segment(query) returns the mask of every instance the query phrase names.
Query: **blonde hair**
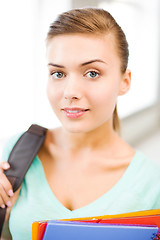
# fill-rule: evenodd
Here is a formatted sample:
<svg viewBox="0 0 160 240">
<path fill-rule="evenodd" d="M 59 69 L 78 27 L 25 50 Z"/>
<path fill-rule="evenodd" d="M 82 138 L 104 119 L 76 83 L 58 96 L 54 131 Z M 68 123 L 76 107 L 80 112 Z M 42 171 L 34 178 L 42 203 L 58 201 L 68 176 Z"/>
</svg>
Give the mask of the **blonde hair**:
<svg viewBox="0 0 160 240">
<path fill-rule="evenodd" d="M 86 8 L 82 9 L 74 9 L 63 13 L 59 15 L 57 19 L 50 25 L 49 31 L 47 35 L 47 42 L 55 36 L 64 34 L 73 33 L 104 34 L 111 33 L 114 35 L 116 44 L 116 49 L 119 57 L 121 61 L 121 72 L 123 73 L 126 71 L 128 63 L 128 59 L 129 55 L 128 45 L 125 34 L 121 28 L 117 23 L 110 13 L 102 9 L 94 8 Z M 120 122 L 117 111 L 117 106 L 116 104 L 113 114 L 113 129 L 118 132 L 120 132 Z"/>
</svg>

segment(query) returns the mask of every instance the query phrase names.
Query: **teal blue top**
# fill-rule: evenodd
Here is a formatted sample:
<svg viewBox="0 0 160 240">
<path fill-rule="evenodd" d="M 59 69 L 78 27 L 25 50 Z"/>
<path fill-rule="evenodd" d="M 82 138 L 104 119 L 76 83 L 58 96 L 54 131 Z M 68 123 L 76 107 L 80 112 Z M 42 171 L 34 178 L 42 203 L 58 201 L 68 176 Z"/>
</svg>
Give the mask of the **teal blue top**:
<svg viewBox="0 0 160 240">
<path fill-rule="evenodd" d="M 160 166 L 146 157 L 140 151 L 136 151 L 135 155 L 127 169 L 119 181 L 115 184 L 113 188 L 91 203 L 81 208 L 71 211 L 62 205 L 51 190 L 47 181 L 45 175 L 41 162 L 37 155 L 35 158 L 24 179 L 18 199 L 11 212 L 9 222 L 10 231 L 14 240 L 27 240 L 31 239 L 31 229 L 33 221 L 44 220 L 83 217 L 103 215 L 108 214 L 115 214 L 127 212 L 160 208 Z M 4 149 L 2 160 L 6 161 L 11 150 L 20 135 L 18 135 L 9 140 Z"/>
</svg>

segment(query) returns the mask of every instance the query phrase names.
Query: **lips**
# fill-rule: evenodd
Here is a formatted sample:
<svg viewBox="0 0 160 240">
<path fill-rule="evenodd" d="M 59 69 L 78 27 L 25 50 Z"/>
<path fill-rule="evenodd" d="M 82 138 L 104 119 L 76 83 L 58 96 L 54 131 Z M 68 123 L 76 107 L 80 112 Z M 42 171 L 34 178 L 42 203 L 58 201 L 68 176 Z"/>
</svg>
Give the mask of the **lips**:
<svg viewBox="0 0 160 240">
<path fill-rule="evenodd" d="M 70 118 L 75 119 L 73 118 L 78 118 L 84 115 L 89 109 L 79 108 L 66 108 L 62 109 L 67 117 Z"/>
<path fill-rule="evenodd" d="M 63 110 L 67 112 L 74 113 L 83 111 L 87 111 L 89 109 L 77 108 L 64 108 Z"/>
</svg>

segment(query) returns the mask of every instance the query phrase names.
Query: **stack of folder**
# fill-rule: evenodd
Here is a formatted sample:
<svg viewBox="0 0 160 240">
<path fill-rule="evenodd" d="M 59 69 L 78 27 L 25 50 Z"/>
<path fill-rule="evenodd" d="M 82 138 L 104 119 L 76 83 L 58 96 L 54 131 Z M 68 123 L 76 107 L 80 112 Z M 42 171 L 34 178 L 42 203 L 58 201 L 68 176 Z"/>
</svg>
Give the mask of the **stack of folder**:
<svg viewBox="0 0 160 240">
<path fill-rule="evenodd" d="M 106 239 L 119 240 L 141 240 L 160 239 L 160 209 L 155 210 L 141 211 L 123 214 L 113 215 L 95 216 L 97 217 L 79 218 L 72 219 L 54 220 L 33 222 L 32 227 L 32 240 L 52 240 L 50 239 L 59 240 L 80 240 L 84 239 L 91 240 L 96 240 L 100 239 L 102 240 Z"/>
</svg>

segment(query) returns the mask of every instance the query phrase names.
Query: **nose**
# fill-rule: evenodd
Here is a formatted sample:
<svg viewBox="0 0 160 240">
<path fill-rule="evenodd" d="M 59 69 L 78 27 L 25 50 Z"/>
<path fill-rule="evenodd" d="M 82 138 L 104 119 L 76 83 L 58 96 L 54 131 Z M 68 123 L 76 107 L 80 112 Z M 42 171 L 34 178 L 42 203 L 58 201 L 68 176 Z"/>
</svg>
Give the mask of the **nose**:
<svg viewBox="0 0 160 240">
<path fill-rule="evenodd" d="M 81 80 L 79 79 L 78 79 L 74 77 L 73 78 L 69 78 L 66 82 L 64 89 L 64 98 L 70 100 L 76 100 L 81 99 L 82 95 L 82 89 L 79 82 Z"/>
</svg>

